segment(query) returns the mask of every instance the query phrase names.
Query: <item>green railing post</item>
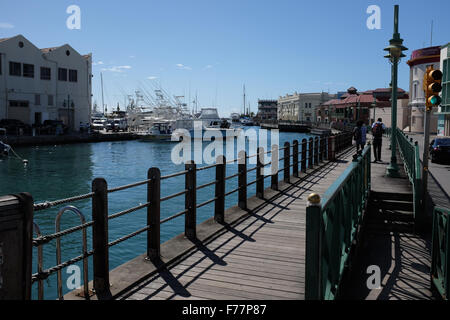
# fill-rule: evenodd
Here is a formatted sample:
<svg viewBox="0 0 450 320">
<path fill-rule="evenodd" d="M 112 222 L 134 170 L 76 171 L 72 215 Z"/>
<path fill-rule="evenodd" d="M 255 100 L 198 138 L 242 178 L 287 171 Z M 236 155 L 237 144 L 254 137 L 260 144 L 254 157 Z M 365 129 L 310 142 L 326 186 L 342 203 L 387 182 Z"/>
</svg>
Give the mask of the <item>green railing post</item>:
<svg viewBox="0 0 450 320">
<path fill-rule="evenodd" d="M 433 217 L 431 255 L 431 266 L 430 277 L 431 283 L 437 290 L 444 300 L 448 300 L 450 295 L 450 216 L 450 209 L 435 207 L 433 211 Z"/>
<path fill-rule="evenodd" d="M 320 202 L 321 200 L 319 194 L 311 194 L 308 198 L 308 205 L 306 209 L 306 242 L 305 283 L 305 300 L 322 300 L 323 298 L 321 290 L 322 285 L 321 276 L 321 262 L 322 256 L 321 243 L 323 223 L 322 218 L 322 210 Z"/>
</svg>

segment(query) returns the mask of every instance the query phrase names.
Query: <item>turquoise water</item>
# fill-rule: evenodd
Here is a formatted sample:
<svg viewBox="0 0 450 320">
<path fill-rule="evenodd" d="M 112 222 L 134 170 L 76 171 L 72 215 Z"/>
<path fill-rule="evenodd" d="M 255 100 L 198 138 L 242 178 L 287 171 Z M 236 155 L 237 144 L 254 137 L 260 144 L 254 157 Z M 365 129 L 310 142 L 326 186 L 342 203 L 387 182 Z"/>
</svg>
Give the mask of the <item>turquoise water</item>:
<svg viewBox="0 0 450 320">
<path fill-rule="evenodd" d="M 134 141 L 16 148 L 15 150 L 21 157 L 30 160 L 26 167 L 21 161 L 12 157 L 0 160 L 0 195 L 28 192 L 33 196 L 35 203 L 60 199 L 91 192 L 91 181 L 99 176 L 105 178 L 110 188 L 145 180 L 150 167 L 159 167 L 163 176 L 184 170 L 184 165 L 174 165 L 171 160 L 171 152 L 176 144 L 167 142 L 153 143 Z M 110 270 L 135 257 L 146 252 L 146 232 L 110 248 Z M 146 225 L 146 208 L 109 221 L 109 242 L 140 229 Z M 109 215 L 146 202 L 146 185 L 109 194 Z M 81 230 L 61 238 L 62 250 L 62 262 L 81 254 Z M 40 228 L 43 235 L 55 232 L 55 217 L 62 206 L 35 212 L 34 220 Z M 161 225 L 161 244 L 184 231 L 184 215 Z M 161 219 L 184 210 L 184 195 L 161 203 Z M 184 176 L 163 180 L 160 188 L 162 197 L 181 191 L 184 187 Z M 54 240 L 44 246 L 44 269 L 56 265 L 56 248 Z M 56 283 L 56 273 L 45 280 L 45 299 L 53 299 L 57 298 Z M 197 210 L 198 224 L 214 216 L 214 202 Z M 66 212 L 62 218 L 61 231 L 79 224 L 79 218 L 71 212 Z M 198 172 L 197 177 L 198 186 L 215 180 L 215 168 Z M 85 215 L 87 221 L 91 221 L 91 199 L 71 203 Z M 214 185 L 197 191 L 197 202 L 201 203 L 214 197 Z M 297 133 L 280 133 L 280 145 L 287 141 L 300 140 L 310 136 Z M 226 198 L 226 209 L 237 204 L 237 192 Z M 227 181 L 226 192 L 237 188 L 237 177 Z M 226 166 L 227 176 L 237 173 L 237 164 L 231 164 Z M 62 269 L 64 293 L 70 291 L 65 284 L 68 274 Z M 255 183 L 247 189 L 249 197 L 255 194 Z M 91 228 L 88 228 L 88 250 L 91 250 Z M 256 171 L 252 171 L 247 178 L 249 183 L 255 179 Z M 92 280 L 92 258 L 89 258 L 89 279 Z M 33 286 L 33 298 L 37 298 L 37 282 Z M 37 253 L 34 249 L 32 258 L 36 263 Z M 269 187 L 270 179 L 265 179 L 265 186 Z M 36 264 L 33 268 L 33 273 L 37 272 Z M 249 141 L 249 145 L 257 142 Z M 203 149 L 208 145 L 204 142 Z M 255 165 L 249 163 L 249 168 Z"/>
</svg>

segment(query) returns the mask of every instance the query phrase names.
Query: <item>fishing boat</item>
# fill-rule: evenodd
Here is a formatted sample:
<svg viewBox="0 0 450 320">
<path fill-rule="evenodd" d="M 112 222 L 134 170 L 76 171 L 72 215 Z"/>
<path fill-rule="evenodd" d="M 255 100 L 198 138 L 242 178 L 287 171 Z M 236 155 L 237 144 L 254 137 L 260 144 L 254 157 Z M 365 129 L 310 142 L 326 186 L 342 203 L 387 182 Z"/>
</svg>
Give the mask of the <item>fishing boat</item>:
<svg viewBox="0 0 450 320">
<path fill-rule="evenodd" d="M 229 136 L 237 137 L 239 131 L 234 128 L 231 128 L 231 124 L 227 120 L 223 120 L 219 117 L 218 112 L 216 108 L 202 108 L 200 113 L 197 118 L 187 119 L 181 119 L 177 120 L 175 125 L 176 129 L 183 129 L 188 131 L 191 138 L 195 136 L 195 128 L 197 131 L 201 131 L 201 139 L 206 132 L 220 132 L 224 137 Z"/>
<path fill-rule="evenodd" d="M 172 125 L 170 121 L 166 121 L 162 122 L 154 122 L 152 126 L 148 131 L 147 133 L 143 133 L 139 134 L 141 136 L 140 140 L 143 141 L 147 142 L 158 141 L 172 141 L 172 135 L 173 131 L 172 129 Z"/>
</svg>

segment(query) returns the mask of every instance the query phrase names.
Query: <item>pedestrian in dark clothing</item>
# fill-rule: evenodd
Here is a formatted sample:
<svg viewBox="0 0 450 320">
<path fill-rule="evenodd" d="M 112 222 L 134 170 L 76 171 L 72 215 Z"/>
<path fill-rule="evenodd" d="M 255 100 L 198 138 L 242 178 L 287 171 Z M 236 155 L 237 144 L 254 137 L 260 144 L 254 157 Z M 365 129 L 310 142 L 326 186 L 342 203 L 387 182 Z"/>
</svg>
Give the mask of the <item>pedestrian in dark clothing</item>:
<svg viewBox="0 0 450 320">
<path fill-rule="evenodd" d="M 356 145 L 357 153 L 361 148 L 361 152 L 363 150 L 366 143 L 366 139 L 367 129 L 364 125 L 363 127 L 364 122 L 361 120 L 360 119 L 357 123 L 357 125 L 354 129 L 353 132 L 354 140 L 356 141 Z"/>
<path fill-rule="evenodd" d="M 382 136 L 385 131 L 386 128 L 380 117 L 377 122 L 373 123 L 372 127 L 373 143 L 373 147 L 375 159 L 374 162 L 381 162 L 381 156 L 382 140 Z"/>
</svg>

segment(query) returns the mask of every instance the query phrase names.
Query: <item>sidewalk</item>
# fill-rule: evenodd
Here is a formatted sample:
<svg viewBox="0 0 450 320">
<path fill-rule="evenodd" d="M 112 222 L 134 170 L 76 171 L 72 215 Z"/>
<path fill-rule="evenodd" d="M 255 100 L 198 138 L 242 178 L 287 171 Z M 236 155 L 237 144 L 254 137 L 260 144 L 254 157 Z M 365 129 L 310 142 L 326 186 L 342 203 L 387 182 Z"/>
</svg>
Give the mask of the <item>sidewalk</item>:
<svg viewBox="0 0 450 320">
<path fill-rule="evenodd" d="M 445 207 L 450 207 L 450 165 L 432 163 L 429 160 L 429 169 L 428 190 L 433 202 L 436 206 Z M 423 147 L 424 139 L 423 134 L 417 133 L 410 133 L 406 132 L 407 135 L 415 141 L 417 141 L 420 149 L 420 158 L 423 162 Z M 430 142 L 437 137 L 434 135 L 430 135 Z"/>
</svg>

